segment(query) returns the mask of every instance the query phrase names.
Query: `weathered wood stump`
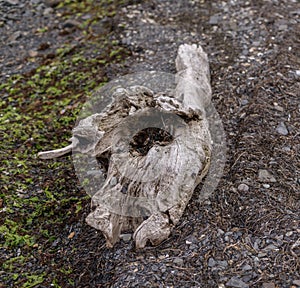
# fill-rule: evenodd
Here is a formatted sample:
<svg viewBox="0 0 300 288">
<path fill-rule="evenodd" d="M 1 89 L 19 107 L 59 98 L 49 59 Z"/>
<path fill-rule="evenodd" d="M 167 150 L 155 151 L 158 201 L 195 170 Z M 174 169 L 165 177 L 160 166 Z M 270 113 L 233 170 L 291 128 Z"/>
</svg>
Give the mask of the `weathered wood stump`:
<svg viewBox="0 0 300 288">
<path fill-rule="evenodd" d="M 87 223 L 93 227 L 102 231 L 107 241 L 107 246 L 112 247 L 118 240 L 122 231 L 134 231 L 133 237 L 137 248 L 143 248 L 149 240 L 153 245 L 157 245 L 167 238 L 182 215 L 186 206 L 190 199 L 195 188 L 207 173 L 211 157 L 211 137 L 206 116 L 205 109 L 211 103 L 211 92 L 208 59 L 202 48 L 195 45 L 181 45 L 176 60 L 177 75 L 176 73 L 177 84 L 175 90 L 163 91 L 156 93 L 143 86 L 135 86 L 117 90 L 113 96 L 113 101 L 104 112 L 94 114 L 80 121 L 73 131 L 73 140 L 71 145 L 62 149 L 38 153 L 39 157 L 45 159 L 58 157 L 72 150 L 75 154 L 88 155 L 95 157 L 105 171 L 105 177 L 104 184 L 92 196 L 92 211 L 86 219 Z"/>
</svg>

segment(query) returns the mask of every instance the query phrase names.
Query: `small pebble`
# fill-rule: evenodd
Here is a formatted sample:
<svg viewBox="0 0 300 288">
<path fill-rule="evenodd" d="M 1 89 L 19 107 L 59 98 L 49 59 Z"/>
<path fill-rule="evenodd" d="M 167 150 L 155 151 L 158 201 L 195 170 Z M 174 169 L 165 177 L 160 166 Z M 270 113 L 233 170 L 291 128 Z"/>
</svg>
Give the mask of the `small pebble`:
<svg viewBox="0 0 300 288">
<path fill-rule="evenodd" d="M 272 103 L 274 104 L 274 107 L 277 111 L 282 112 L 284 111 L 284 108 L 280 106 L 279 106 L 277 102 Z"/>
<path fill-rule="evenodd" d="M 77 21 L 72 19 L 69 19 L 65 21 L 63 25 L 63 28 L 69 28 L 80 27 L 81 23 Z"/>
<path fill-rule="evenodd" d="M 292 236 L 293 235 L 293 231 L 288 231 L 285 235 L 288 237 Z"/>
<path fill-rule="evenodd" d="M 282 24 L 278 26 L 278 30 L 284 31 L 287 30 L 288 26 L 286 24 Z"/>
<path fill-rule="evenodd" d="M 294 279 L 293 284 L 299 286 L 300 288 L 300 280 L 295 280 Z"/>
<path fill-rule="evenodd" d="M 218 24 L 219 20 L 219 15 L 217 14 L 213 15 L 212 15 L 209 20 L 209 24 L 214 25 Z"/>
<path fill-rule="evenodd" d="M 289 146 L 285 146 L 281 149 L 286 152 L 290 152 L 291 151 L 291 147 Z"/>
<path fill-rule="evenodd" d="M 152 264 L 151 270 L 155 272 L 158 271 L 158 266 L 154 264 L 153 266 Z"/>
<path fill-rule="evenodd" d="M 43 12 L 44 17 L 45 16 L 49 15 L 53 13 L 54 9 L 50 7 L 46 8 L 45 8 Z"/>
<path fill-rule="evenodd" d="M 258 258 L 262 258 L 266 256 L 267 254 L 262 252 L 260 253 L 258 253 L 257 256 Z"/>
<path fill-rule="evenodd" d="M 252 281 L 250 280 L 254 277 L 250 274 L 246 275 L 242 277 L 242 281 L 247 282 L 245 283 Z"/>
<path fill-rule="evenodd" d="M 176 257 L 173 261 L 173 263 L 179 266 L 182 266 L 184 262 L 183 259 L 182 259 L 178 257 Z"/>
<path fill-rule="evenodd" d="M 284 136 L 288 135 L 289 132 L 288 131 L 284 122 L 280 122 L 277 127 L 276 130 L 276 132 Z"/>
<path fill-rule="evenodd" d="M 218 228 L 217 230 L 218 234 L 218 236 L 223 235 L 225 232 L 221 229 Z"/>
<path fill-rule="evenodd" d="M 19 39 L 21 36 L 22 38 L 22 33 L 21 31 L 17 31 L 13 33 L 12 33 L 10 37 L 9 37 L 7 41 L 9 42 L 13 42 L 12 43 Z"/>
<path fill-rule="evenodd" d="M 162 274 L 163 273 L 164 273 L 168 270 L 164 267 L 163 267 L 160 269 Z"/>
<path fill-rule="evenodd" d="M 269 282 L 267 283 L 263 283 L 262 287 L 263 285 L 263 288 L 275 288 L 276 287 L 274 283 L 273 282 Z"/>
<path fill-rule="evenodd" d="M 216 260 L 215 262 L 214 258 L 210 257 L 212 258 L 209 258 L 208 262 L 208 266 L 210 267 L 214 267 L 216 264 Z"/>
<path fill-rule="evenodd" d="M 251 266 L 248 264 L 247 264 L 243 266 L 242 269 L 244 271 L 252 270 L 252 266 Z"/>
<path fill-rule="evenodd" d="M 277 251 L 278 249 L 278 247 L 273 244 L 271 244 L 267 246 L 262 250 L 269 251 Z"/>
<path fill-rule="evenodd" d="M 68 235 L 68 239 L 70 239 L 74 238 L 75 234 L 74 230 L 73 232 L 72 232 Z"/>
<path fill-rule="evenodd" d="M 4 0 L 5 2 L 11 4 L 11 5 L 15 5 L 19 4 L 19 0 Z"/>
<path fill-rule="evenodd" d="M 250 102 L 246 99 L 242 99 L 241 101 L 241 105 L 244 106 L 248 104 Z"/>
<path fill-rule="evenodd" d="M 197 238 L 193 235 L 190 235 L 186 240 L 186 244 L 190 245 L 191 244 L 193 243 L 196 244 L 199 242 Z"/>
<path fill-rule="evenodd" d="M 260 261 L 258 257 L 254 256 L 253 259 L 255 263 L 255 265 L 259 265 L 258 264 Z"/>
<path fill-rule="evenodd" d="M 241 192 L 248 192 L 249 190 L 249 186 L 246 184 L 242 183 L 238 186 L 238 190 Z"/>
<path fill-rule="evenodd" d="M 38 52 L 34 50 L 29 50 L 28 53 L 30 57 L 36 57 L 38 54 Z"/>
<path fill-rule="evenodd" d="M 260 169 L 258 173 L 259 174 L 258 177 L 261 182 L 276 182 L 276 178 L 267 170 L 263 169 Z"/>
<path fill-rule="evenodd" d="M 263 187 L 267 189 L 271 187 L 270 186 L 269 184 L 263 184 Z"/>
<path fill-rule="evenodd" d="M 250 286 L 247 284 L 237 277 L 236 278 L 235 276 L 231 278 L 226 284 L 226 285 L 230 287 L 243 288 L 247 288 Z"/>
<path fill-rule="evenodd" d="M 189 247 L 190 250 L 198 250 L 198 246 L 195 244 L 191 244 Z"/>
<path fill-rule="evenodd" d="M 221 261 L 217 261 L 218 265 L 224 267 L 222 268 L 226 268 L 228 266 L 228 262 L 225 260 Z"/>
</svg>

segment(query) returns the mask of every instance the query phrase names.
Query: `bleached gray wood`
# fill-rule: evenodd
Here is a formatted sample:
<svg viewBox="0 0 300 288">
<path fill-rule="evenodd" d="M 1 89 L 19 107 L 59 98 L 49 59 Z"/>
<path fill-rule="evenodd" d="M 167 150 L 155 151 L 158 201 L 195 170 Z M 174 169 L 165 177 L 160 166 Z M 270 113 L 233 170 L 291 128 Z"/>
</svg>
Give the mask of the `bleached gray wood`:
<svg viewBox="0 0 300 288">
<path fill-rule="evenodd" d="M 211 96 L 209 69 L 207 57 L 200 46 L 186 44 L 179 47 L 176 63 L 177 72 L 177 85 L 175 91 L 162 91 L 156 94 L 144 86 L 135 86 L 118 90 L 113 97 L 114 101 L 105 112 L 93 115 L 81 121 L 73 131 L 72 150 L 98 157 L 105 157 L 109 155 L 109 165 L 104 185 L 92 196 L 92 211 L 85 220 L 92 227 L 102 231 L 107 241 L 107 246 L 112 247 L 119 239 L 120 233 L 130 230 L 134 232 L 133 237 L 137 248 L 143 248 L 149 240 L 153 245 L 157 245 L 167 238 L 179 220 L 196 187 L 207 173 L 209 167 L 211 155 L 211 138 L 204 108 L 210 104 Z M 143 127 L 158 127 L 168 132 L 173 136 L 173 140 L 166 143 L 156 142 L 145 156 L 129 149 L 129 144 L 135 134 Z M 51 156 L 56 157 L 70 150 L 69 146 L 63 149 L 38 154 L 41 158 L 47 159 Z M 80 137 L 93 138 L 89 145 L 84 145 L 78 140 Z"/>
</svg>

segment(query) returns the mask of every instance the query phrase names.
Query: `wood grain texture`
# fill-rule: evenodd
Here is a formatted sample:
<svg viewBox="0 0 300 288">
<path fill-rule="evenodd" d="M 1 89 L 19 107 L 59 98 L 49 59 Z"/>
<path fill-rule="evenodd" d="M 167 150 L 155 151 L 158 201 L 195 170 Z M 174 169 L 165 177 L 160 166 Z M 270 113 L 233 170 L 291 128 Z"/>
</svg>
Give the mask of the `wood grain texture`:
<svg viewBox="0 0 300 288">
<path fill-rule="evenodd" d="M 119 89 L 113 95 L 113 101 L 104 112 L 92 115 L 80 121 L 77 127 L 73 131 L 73 151 L 90 155 L 107 163 L 105 183 L 92 197 L 92 211 L 85 220 L 92 227 L 102 231 L 107 241 L 107 246 L 112 247 L 118 240 L 122 231 L 134 231 L 133 237 L 137 248 L 143 248 L 149 240 L 152 245 L 157 245 L 167 238 L 174 227 L 178 222 L 196 187 L 207 173 L 209 167 L 212 149 L 209 128 L 204 109 L 210 104 L 211 96 L 209 69 L 207 57 L 202 48 L 195 45 L 181 45 L 176 60 L 177 76 L 177 84 L 175 90 L 163 91 L 156 93 L 143 86 L 135 86 Z M 38 154 L 44 159 L 49 156 L 61 156 L 62 149 Z"/>
</svg>

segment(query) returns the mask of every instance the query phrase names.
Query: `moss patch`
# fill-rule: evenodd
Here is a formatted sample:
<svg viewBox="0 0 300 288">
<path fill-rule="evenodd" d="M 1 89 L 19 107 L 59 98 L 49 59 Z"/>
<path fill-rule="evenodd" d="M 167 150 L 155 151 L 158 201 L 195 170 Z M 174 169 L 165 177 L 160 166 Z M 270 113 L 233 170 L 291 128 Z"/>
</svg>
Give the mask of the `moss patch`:
<svg viewBox="0 0 300 288">
<path fill-rule="evenodd" d="M 91 27 L 104 17 L 113 17 L 119 5 L 124 5 L 124 1 L 99 1 L 95 7 L 95 1 L 73 1 L 65 0 L 56 8 L 64 18 L 89 12 L 92 16 L 83 26 L 85 39 L 76 47 L 66 44 L 59 48 L 51 58 L 45 58 L 39 68 L 24 75 L 15 75 L 0 85 L 1 100 L 0 105 L 0 129 L 1 133 L 0 150 L 1 165 L 0 220 L 0 250 L 11 257 L 0 256 L 4 271 L 0 276 L 0 284 L 1 279 L 13 287 L 35 287 L 42 283 L 46 287 L 64 287 L 65 277 L 73 272 L 71 267 L 58 267 L 52 257 L 58 250 L 61 242 L 70 242 L 74 236 L 72 225 L 77 225 L 82 208 L 90 199 L 79 187 L 72 165 L 72 157 L 65 157 L 57 160 L 41 161 L 35 156 L 39 151 L 61 147 L 67 144 L 78 113 L 87 96 L 107 81 L 105 70 L 113 62 L 121 62 L 126 56 L 128 52 L 114 41 L 108 41 L 111 31 L 95 36 Z M 31 271 L 32 262 L 40 262 L 40 271 Z M 72 279 L 67 282 L 72 286 Z"/>
</svg>

